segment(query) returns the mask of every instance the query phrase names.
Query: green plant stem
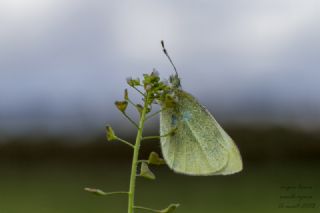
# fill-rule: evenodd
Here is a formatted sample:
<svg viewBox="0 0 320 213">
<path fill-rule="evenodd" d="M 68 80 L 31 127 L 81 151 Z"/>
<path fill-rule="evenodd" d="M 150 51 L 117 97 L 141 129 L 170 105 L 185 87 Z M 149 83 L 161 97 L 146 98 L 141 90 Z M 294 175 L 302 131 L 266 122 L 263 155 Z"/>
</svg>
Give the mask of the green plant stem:
<svg viewBox="0 0 320 213">
<path fill-rule="evenodd" d="M 137 123 L 132 120 L 134 119 L 131 119 L 124 111 L 123 114 L 136 128 L 138 128 L 140 127 L 136 124 Z"/>
<path fill-rule="evenodd" d="M 125 140 L 122 139 L 118 137 L 116 137 L 116 141 L 117 140 L 131 147 L 132 148 L 134 148 L 134 145 Z"/>
<path fill-rule="evenodd" d="M 135 86 L 131 87 L 133 88 L 138 92 L 144 97 L 146 97 L 146 95 L 137 88 Z"/>
<path fill-rule="evenodd" d="M 109 195 L 122 194 L 128 194 L 128 192 L 123 191 L 120 191 L 116 192 L 108 192 L 103 195 Z"/>
<path fill-rule="evenodd" d="M 130 183 L 128 195 L 128 213 L 133 213 L 134 211 L 134 203 L 135 189 L 135 185 L 137 173 L 137 169 L 139 153 L 143 130 L 145 120 L 147 112 L 148 104 L 148 99 L 149 97 L 148 94 L 144 101 L 144 107 L 142 111 L 139 123 L 138 130 L 134 147 L 134 151 L 132 161 L 131 174 L 130 179 Z"/>
<path fill-rule="evenodd" d="M 132 100 L 129 98 L 126 100 L 134 107 L 139 111 L 139 110 L 136 104 L 134 104 Z"/>
<path fill-rule="evenodd" d="M 159 110 L 154 113 L 150 115 L 145 119 L 148 120 L 153 117 L 159 114 L 162 110 Z"/>
</svg>

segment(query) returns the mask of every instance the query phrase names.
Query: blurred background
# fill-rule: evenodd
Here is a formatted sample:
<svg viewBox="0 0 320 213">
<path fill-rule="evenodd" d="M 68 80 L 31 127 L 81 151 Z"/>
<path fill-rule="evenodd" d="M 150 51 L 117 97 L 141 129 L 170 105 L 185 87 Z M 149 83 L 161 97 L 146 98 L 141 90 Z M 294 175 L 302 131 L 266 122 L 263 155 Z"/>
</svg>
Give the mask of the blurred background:
<svg viewBox="0 0 320 213">
<path fill-rule="evenodd" d="M 170 1 L 124 0 L 114 1 L 82 0 L 73 1 L 53 0 L 0 0 L 0 213 L 37 212 L 46 213 L 63 212 L 126 212 L 126 196 L 96 197 L 83 191 L 86 186 L 101 188 L 106 191 L 124 190 L 128 188 L 131 151 L 122 144 L 106 142 L 104 129 L 106 124 L 111 124 L 117 133 L 127 140 L 134 140 L 135 130 L 114 107 L 114 101 L 122 99 L 127 77 L 138 77 L 156 68 L 164 80 L 174 71 L 161 50 L 160 40 L 164 40 L 182 79 L 182 88 L 191 93 L 210 110 L 238 145 L 244 159 L 244 169 L 241 173 L 230 176 L 190 177 L 175 174 L 166 167 L 152 168 L 157 177 L 156 181 L 138 180 L 137 203 L 161 209 L 171 202 L 182 203 L 177 212 L 318 212 L 320 204 L 320 96 L 320 61 L 320 2 L 316 0 L 303 1 L 295 0 L 186 1 Z M 146 157 L 150 151 L 160 151 L 159 142 L 143 143 L 141 158 Z M 154 118 L 146 127 L 145 135 L 158 134 L 158 118 Z M 139 102 L 139 96 L 130 89 L 130 96 Z M 133 117 L 138 117 L 131 111 Z"/>
</svg>

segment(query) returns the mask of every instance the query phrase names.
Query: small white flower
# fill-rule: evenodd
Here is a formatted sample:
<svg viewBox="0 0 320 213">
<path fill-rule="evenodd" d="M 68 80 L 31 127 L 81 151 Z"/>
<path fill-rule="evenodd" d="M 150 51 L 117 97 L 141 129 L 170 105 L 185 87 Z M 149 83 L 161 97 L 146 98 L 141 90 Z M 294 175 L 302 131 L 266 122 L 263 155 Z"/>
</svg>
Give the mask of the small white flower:
<svg viewBox="0 0 320 213">
<path fill-rule="evenodd" d="M 149 84 L 148 85 L 147 84 L 145 88 L 147 91 L 150 90 L 152 88 L 150 84 Z"/>
</svg>

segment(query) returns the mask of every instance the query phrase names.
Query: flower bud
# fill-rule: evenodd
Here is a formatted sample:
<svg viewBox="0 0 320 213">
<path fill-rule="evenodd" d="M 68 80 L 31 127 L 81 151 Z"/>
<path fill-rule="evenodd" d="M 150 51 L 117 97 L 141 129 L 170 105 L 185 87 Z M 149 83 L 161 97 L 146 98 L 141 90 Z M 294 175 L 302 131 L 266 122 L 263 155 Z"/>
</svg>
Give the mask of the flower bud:
<svg viewBox="0 0 320 213">
<path fill-rule="evenodd" d="M 128 90 L 126 88 L 124 91 L 124 100 L 126 100 L 126 102 L 129 98 L 128 94 Z"/>
<path fill-rule="evenodd" d="M 106 132 L 107 140 L 110 141 L 116 140 L 117 138 L 111 126 L 106 126 Z"/>
</svg>

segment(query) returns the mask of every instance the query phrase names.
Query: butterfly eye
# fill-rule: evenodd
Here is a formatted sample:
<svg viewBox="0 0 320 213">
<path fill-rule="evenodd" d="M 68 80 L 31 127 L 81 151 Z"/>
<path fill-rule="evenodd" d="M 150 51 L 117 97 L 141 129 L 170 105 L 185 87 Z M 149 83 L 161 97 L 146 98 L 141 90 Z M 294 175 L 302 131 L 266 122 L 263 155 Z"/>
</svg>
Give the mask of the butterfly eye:
<svg viewBox="0 0 320 213">
<path fill-rule="evenodd" d="M 178 76 L 179 75 L 171 75 L 169 79 L 169 80 L 171 84 L 174 88 L 179 88 L 181 85 L 180 80 Z"/>
</svg>

